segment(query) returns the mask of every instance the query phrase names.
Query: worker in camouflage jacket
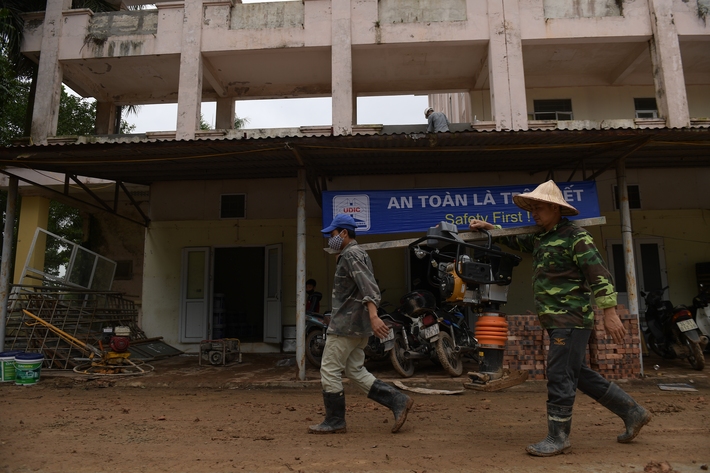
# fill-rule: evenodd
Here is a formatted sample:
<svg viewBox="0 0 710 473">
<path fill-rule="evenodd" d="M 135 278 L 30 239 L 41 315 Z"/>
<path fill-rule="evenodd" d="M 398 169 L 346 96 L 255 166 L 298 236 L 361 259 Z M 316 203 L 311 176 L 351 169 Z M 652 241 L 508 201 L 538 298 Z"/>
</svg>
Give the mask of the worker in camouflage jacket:
<svg viewBox="0 0 710 473">
<path fill-rule="evenodd" d="M 547 404 L 548 434 L 542 441 L 527 447 L 527 453 L 537 456 L 553 456 L 570 450 L 569 439 L 573 406 L 577 389 L 599 402 L 624 421 L 627 430 L 616 438 L 621 443 L 631 442 L 651 419 L 651 415 L 616 384 L 610 382 L 587 366 L 585 359 L 588 343 L 594 324 L 594 313 L 592 307 L 592 294 L 597 306 L 604 311 L 603 319 L 605 330 L 617 344 L 623 343 L 626 331 L 616 311 L 617 296 L 612 279 L 589 233 L 564 217 L 578 215 L 578 211 L 564 200 L 561 190 L 551 179 L 531 192 L 513 196 L 517 206 L 531 213 L 537 225 L 543 228 L 540 233 L 501 238 L 500 240 L 513 249 L 533 254 L 533 287 L 536 309 L 542 326 L 549 334 L 550 346 L 547 358 L 548 397 Z M 469 226 L 471 230 L 500 228 L 482 220 L 473 219 Z"/>
<path fill-rule="evenodd" d="M 321 363 L 321 379 L 326 416 L 322 424 L 309 426 L 309 433 L 321 434 L 346 432 L 345 399 L 342 378 L 343 373 L 370 398 L 392 410 L 395 420 L 392 432 L 397 432 L 404 423 L 413 403 L 409 397 L 391 386 L 377 379 L 364 367 L 365 355 L 364 350 L 371 334 L 381 338 L 387 337 L 390 330 L 376 313 L 381 297 L 368 254 L 360 248 L 355 238 L 357 225 L 353 217 L 345 214 L 337 214 L 329 226 L 322 230 L 324 237 L 328 237 L 328 246 L 338 253 L 332 296 L 331 316 Z"/>
</svg>

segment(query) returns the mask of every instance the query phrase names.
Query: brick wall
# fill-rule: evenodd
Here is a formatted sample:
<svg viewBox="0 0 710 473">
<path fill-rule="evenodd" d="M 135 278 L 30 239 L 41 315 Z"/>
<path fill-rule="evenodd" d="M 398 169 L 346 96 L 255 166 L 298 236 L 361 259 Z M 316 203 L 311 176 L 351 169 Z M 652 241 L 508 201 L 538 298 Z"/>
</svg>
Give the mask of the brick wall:
<svg viewBox="0 0 710 473">
<path fill-rule="evenodd" d="M 602 310 L 595 308 L 595 326 L 590 338 L 586 360 L 588 365 L 608 379 L 621 379 L 638 378 L 640 371 L 640 334 L 636 316 L 630 314 L 624 306 L 618 306 L 617 311 L 627 331 L 623 344 L 617 344 L 607 337 L 601 327 Z M 528 370 L 530 379 L 546 379 L 546 360 L 549 347 L 549 338 L 546 331 L 540 325 L 537 315 L 508 315 L 508 339 L 504 356 L 504 368 L 512 370 Z"/>
</svg>

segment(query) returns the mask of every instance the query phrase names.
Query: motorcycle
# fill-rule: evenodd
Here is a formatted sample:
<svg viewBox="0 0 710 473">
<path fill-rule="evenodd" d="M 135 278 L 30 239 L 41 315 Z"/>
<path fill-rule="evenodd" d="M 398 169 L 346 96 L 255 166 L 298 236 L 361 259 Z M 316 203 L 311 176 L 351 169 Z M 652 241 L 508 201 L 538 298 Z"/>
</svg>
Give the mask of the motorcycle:
<svg viewBox="0 0 710 473">
<path fill-rule="evenodd" d="M 699 294 L 693 299 L 693 315 L 699 330 L 706 337 L 710 338 L 710 291 L 701 284 L 699 286 L 700 290 Z M 710 343 L 705 347 L 705 351 L 709 351 L 710 347 Z"/>
<path fill-rule="evenodd" d="M 455 306 L 444 308 L 437 308 L 433 294 L 427 290 L 412 291 L 401 298 L 401 306 L 396 313 L 402 329 L 395 333 L 395 346 L 391 356 L 391 361 L 394 368 L 402 377 L 409 377 L 414 374 L 414 359 L 428 359 L 442 366 L 446 372 L 452 376 L 460 376 L 464 370 L 461 356 L 476 349 L 475 338 L 459 308 Z"/>
<path fill-rule="evenodd" d="M 656 354 L 667 359 L 687 359 L 695 370 L 704 370 L 705 362 L 703 351 L 708 343 L 708 337 L 701 334 L 689 308 L 683 305 L 675 306 L 668 300 L 663 300 L 663 295 L 668 286 L 660 289 L 641 294 L 646 304 L 645 318 L 647 326 L 645 333 L 648 347 Z"/>
<path fill-rule="evenodd" d="M 402 297 L 400 301 L 400 306 L 389 315 L 398 325 L 393 332 L 394 338 L 394 346 L 390 353 L 390 362 L 399 375 L 406 378 L 413 376 L 415 369 L 414 359 L 430 359 L 434 361 L 436 357 L 434 343 L 437 340 L 429 341 L 439 333 L 433 334 L 434 329 L 425 330 L 423 319 L 427 316 L 427 322 L 436 318 L 431 314 L 435 307 L 433 294 L 427 291 L 413 291 Z"/>
<path fill-rule="evenodd" d="M 372 335 L 369 337 L 368 344 L 364 350 L 367 361 L 380 361 L 386 359 L 394 346 L 395 331 L 401 330 L 401 325 L 389 314 L 381 307 L 378 310 L 378 315 L 383 322 L 388 326 L 389 330 L 388 335 L 383 338 Z"/>
<path fill-rule="evenodd" d="M 307 360 L 316 368 L 320 368 L 327 335 L 328 326 L 330 322 L 330 313 L 329 311 L 322 315 L 317 313 L 311 312 L 306 312 L 306 335 L 305 342 L 306 348 L 305 352 Z M 367 360 L 378 361 L 387 358 L 394 345 L 394 334 L 395 330 L 401 330 L 401 324 L 398 323 L 380 307 L 377 312 L 380 317 L 390 329 L 389 333 L 385 338 L 381 339 L 373 335 L 368 339 L 368 344 L 364 349 Z"/>
<path fill-rule="evenodd" d="M 306 358 L 313 367 L 320 368 L 323 352 L 325 345 L 327 329 L 330 321 L 330 311 L 324 314 L 320 314 L 313 312 L 306 312 L 305 331 L 306 331 L 305 346 L 305 352 Z"/>
</svg>

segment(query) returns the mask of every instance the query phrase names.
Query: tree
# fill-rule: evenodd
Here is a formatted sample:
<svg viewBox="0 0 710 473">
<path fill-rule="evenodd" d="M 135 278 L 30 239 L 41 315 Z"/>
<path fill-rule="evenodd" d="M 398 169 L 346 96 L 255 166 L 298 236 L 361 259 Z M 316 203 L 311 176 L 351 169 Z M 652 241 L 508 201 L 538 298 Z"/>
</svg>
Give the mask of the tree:
<svg viewBox="0 0 710 473">
<path fill-rule="evenodd" d="M 0 129 L 0 145 L 8 145 L 12 139 L 23 135 L 24 127 L 25 113 L 27 106 L 27 99 L 29 92 L 29 84 L 25 81 L 18 78 L 12 69 L 12 67 L 6 55 L 2 54 L 0 57 L 0 121 L 3 125 Z"/>
<path fill-rule="evenodd" d="M 249 118 L 245 117 L 244 118 L 236 117 L 235 120 L 234 125 L 234 129 L 241 129 L 245 127 L 249 122 Z"/>
<path fill-rule="evenodd" d="M 0 145 L 7 146 L 14 139 L 26 136 L 24 127 L 25 113 L 28 106 L 31 85 L 26 78 L 16 76 L 6 55 L 0 53 L 0 122 L 5 125 L 0 128 Z M 57 131 L 57 136 L 79 135 L 77 136 L 95 135 L 96 101 L 85 99 L 71 94 L 63 87 L 61 95 Z M 129 133 L 136 127 L 121 119 L 121 133 Z"/>
<path fill-rule="evenodd" d="M 29 99 L 26 104 L 23 128 L 25 137 L 30 135 L 31 118 L 34 101 L 34 93 L 37 76 L 37 64 L 22 54 L 21 50 L 24 28 L 24 20 L 21 16 L 25 13 L 46 10 L 47 0 L 0 0 L 0 45 L 2 52 L 7 58 L 16 78 L 23 78 L 30 82 Z M 73 0 L 72 8 L 88 8 L 96 12 L 117 11 L 121 2 L 105 0 Z"/>
<path fill-rule="evenodd" d="M 234 129 L 242 129 L 249 122 L 249 118 L 244 118 L 236 117 L 234 123 Z M 210 124 L 205 120 L 203 115 L 201 115 L 200 118 L 199 130 L 208 130 L 212 129 Z"/>
</svg>

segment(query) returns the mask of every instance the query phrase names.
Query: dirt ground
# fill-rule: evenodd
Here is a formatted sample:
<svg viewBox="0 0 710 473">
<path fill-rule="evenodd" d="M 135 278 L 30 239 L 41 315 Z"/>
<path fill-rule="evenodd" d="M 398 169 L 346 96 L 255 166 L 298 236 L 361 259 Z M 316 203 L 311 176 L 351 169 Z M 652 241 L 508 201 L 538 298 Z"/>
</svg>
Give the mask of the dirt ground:
<svg viewBox="0 0 710 473">
<path fill-rule="evenodd" d="M 434 395 L 409 392 L 416 403 L 400 433 L 391 434 L 392 414 L 347 384 L 347 434 L 308 435 L 307 426 L 322 421 L 323 409 L 317 371 L 309 367 L 306 381 L 297 381 L 295 366 L 279 366 L 290 359 L 284 355 L 244 355 L 244 363 L 223 367 L 199 366 L 196 357 L 181 356 L 155 362 L 155 372 L 141 377 L 95 378 L 63 372 L 43 371 L 39 383 L 23 387 L 0 383 L 0 472 L 112 472 L 318 472 L 322 471 L 421 472 L 702 472 L 710 465 L 710 382 L 707 372 L 694 372 L 680 363 L 645 359 L 646 378 L 619 383 L 655 415 L 633 444 L 618 444 L 615 439 L 624 426 L 618 418 L 580 393 L 575 406 L 571 438 L 572 450 L 568 454 L 550 458 L 536 458 L 526 455 L 524 447 L 545 435 L 545 381 L 531 381 L 493 394 L 468 390 L 459 395 Z M 408 386 L 459 390 L 467 378 L 452 379 L 424 362 L 413 379 L 401 380 L 385 363 L 367 365 L 381 380 L 402 381 Z M 685 383 L 698 389 L 694 392 L 662 391 L 658 384 Z"/>
</svg>

